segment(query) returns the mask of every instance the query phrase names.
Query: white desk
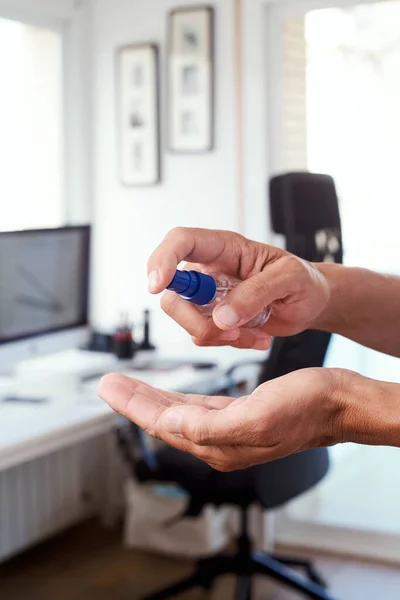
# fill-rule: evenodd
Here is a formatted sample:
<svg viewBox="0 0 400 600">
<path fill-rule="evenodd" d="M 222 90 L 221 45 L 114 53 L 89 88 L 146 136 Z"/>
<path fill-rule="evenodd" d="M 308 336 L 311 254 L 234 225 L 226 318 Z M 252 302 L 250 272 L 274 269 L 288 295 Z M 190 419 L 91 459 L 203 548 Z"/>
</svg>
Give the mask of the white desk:
<svg viewBox="0 0 400 600">
<path fill-rule="evenodd" d="M 0 405 L 0 472 L 51 453 L 63 448 L 108 431 L 114 426 L 115 415 L 111 409 L 99 400 L 86 404 L 80 401 L 66 406 L 63 401 L 62 406 L 57 406 L 57 398 L 48 404 L 19 406 L 6 404 Z"/>
<path fill-rule="evenodd" d="M 55 396 L 45 403 L 39 404 L 0 403 L 0 471 L 13 467 L 81 441 L 108 431 L 115 426 L 115 413 L 95 395 L 99 380 L 94 380 L 82 386 L 79 392 L 62 397 Z M 225 373 L 228 366 L 233 363 L 231 355 L 224 366 L 216 369 L 200 370 L 184 367 L 166 372 L 133 371 L 129 369 L 129 374 L 160 388 L 168 390 L 211 395 L 227 386 L 229 382 Z M 12 391 L 12 380 L 3 380 L 0 389 L 0 396 Z M 245 377 L 243 371 L 239 376 L 242 381 Z"/>
</svg>

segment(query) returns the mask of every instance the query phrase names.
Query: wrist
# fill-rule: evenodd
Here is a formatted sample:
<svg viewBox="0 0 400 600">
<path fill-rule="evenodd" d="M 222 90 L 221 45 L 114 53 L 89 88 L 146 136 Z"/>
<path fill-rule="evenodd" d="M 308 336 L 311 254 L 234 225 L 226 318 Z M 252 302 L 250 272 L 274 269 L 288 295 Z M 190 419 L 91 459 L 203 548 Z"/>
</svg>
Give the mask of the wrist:
<svg viewBox="0 0 400 600">
<path fill-rule="evenodd" d="M 340 294 L 340 277 L 343 271 L 343 266 L 330 263 L 314 263 L 313 266 L 317 269 L 324 279 L 329 290 L 328 301 L 325 307 L 313 322 L 311 328 L 313 329 L 332 332 L 334 329 L 334 324 L 337 319 L 337 314 L 338 302 Z"/>
<path fill-rule="evenodd" d="M 331 369 L 331 373 L 334 381 L 333 390 L 333 400 L 336 408 L 334 425 L 335 429 L 335 436 L 339 442 L 350 442 L 368 445 L 382 445 L 400 447 L 400 385 L 373 380 L 362 376 L 354 372 L 341 369 Z"/>
</svg>

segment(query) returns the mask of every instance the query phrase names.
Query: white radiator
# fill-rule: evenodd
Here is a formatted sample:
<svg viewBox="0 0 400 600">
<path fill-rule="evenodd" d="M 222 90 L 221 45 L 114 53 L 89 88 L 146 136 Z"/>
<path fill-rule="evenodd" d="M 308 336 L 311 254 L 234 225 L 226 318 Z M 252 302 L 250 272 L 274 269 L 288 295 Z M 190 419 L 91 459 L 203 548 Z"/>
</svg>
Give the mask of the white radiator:
<svg viewBox="0 0 400 600">
<path fill-rule="evenodd" d="M 102 500 L 106 478 L 105 476 L 107 445 L 107 436 L 101 436 L 0 473 L 0 561 L 26 549 L 30 546 L 49 537 L 78 522 L 98 510 Z"/>
</svg>

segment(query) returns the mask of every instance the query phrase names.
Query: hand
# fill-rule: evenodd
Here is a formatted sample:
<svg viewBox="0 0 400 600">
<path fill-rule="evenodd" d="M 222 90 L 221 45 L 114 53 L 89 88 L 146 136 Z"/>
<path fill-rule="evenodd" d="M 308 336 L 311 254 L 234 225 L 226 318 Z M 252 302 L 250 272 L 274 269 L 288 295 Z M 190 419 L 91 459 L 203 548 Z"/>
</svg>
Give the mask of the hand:
<svg viewBox="0 0 400 600">
<path fill-rule="evenodd" d="M 243 280 L 215 309 L 212 318 L 204 316 L 191 304 L 169 290 L 163 294 L 161 305 L 164 311 L 190 333 L 195 343 L 200 346 L 213 346 L 229 345 L 242 348 L 268 349 L 272 336 L 282 336 L 293 335 L 310 327 L 328 304 L 330 293 L 328 282 L 315 266 L 284 251 L 264 244 L 251 241 L 236 233 L 201 229 L 177 228 L 170 232 L 148 261 L 149 289 L 151 293 L 160 293 L 169 285 L 180 262 L 189 261 L 185 268 L 208 272 L 220 272 Z M 267 306 L 272 307 L 272 314 L 266 325 L 256 330 L 241 328 Z"/>
<path fill-rule="evenodd" d="M 342 416 L 347 408 L 341 372 L 327 369 L 306 369 L 263 384 L 250 396 L 237 399 L 222 397 L 187 395 L 157 390 L 139 381 L 120 375 L 109 375 L 102 379 L 98 393 L 113 409 L 134 422 L 152 436 L 160 438 L 175 448 L 193 454 L 219 471 L 230 471 L 277 459 L 309 448 L 332 445 L 343 440 Z"/>
</svg>

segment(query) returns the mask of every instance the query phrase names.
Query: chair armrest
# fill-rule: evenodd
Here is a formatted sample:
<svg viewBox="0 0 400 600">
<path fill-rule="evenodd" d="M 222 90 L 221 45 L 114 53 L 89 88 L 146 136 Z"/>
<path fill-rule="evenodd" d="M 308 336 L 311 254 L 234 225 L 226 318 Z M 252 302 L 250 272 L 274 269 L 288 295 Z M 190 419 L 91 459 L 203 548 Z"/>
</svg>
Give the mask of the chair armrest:
<svg viewBox="0 0 400 600">
<path fill-rule="evenodd" d="M 244 361 L 237 363 L 233 365 L 225 372 L 229 382 L 228 392 L 230 396 L 236 396 L 238 392 L 238 385 L 243 382 L 238 375 L 239 369 L 245 369 L 247 368 L 250 372 L 250 367 L 259 367 L 259 372 L 265 361 L 266 360 L 259 360 L 251 359 L 253 360 Z M 257 384 L 258 376 L 254 378 L 254 383 L 250 386 L 252 391 L 254 390 Z M 248 375 L 247 377 L 247 382 L 251 379 Z"/>
</svg>

